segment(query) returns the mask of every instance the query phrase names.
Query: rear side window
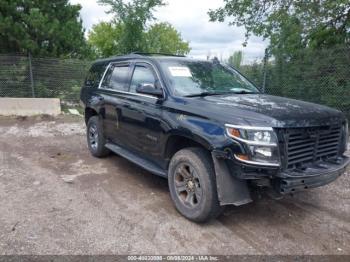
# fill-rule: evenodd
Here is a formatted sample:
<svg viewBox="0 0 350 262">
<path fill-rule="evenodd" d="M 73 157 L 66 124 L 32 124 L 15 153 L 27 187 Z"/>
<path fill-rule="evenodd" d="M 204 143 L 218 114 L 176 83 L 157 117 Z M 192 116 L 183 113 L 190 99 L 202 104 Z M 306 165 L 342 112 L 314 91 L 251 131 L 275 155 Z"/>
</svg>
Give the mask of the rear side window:
<svg viewBox="0 0 350 262">
<path fill-rule="evenodd" d="M 129 72 L 129 65 L 119 65 L 117 66 L 113 66 L 109 69 L 104 78 L 101 86 L 104 88 L 120 91 L 127 91 L 127 87 Z"/>
<path fill-rule="evenodd" d="M 107 65 L 105 64 L 99 64 L 97 65 L 93 65 L 90 69 L 86 77 L 85 82 L 85 86 L 88 87 L 97 88 L 105 70 Z"/>
<path fill-rule="evenodd" d="M 134 71 L 130 87 L 130 92 L 136 93 L 136 87 L 140 84 L 150 83 L 151 84 L 155 84 L 156 79 L 151 69 L 145 66 L 141 65 L 136 65 Z"/>
<path fill-rule="evenodd" d="M 129 66 L 117 66 L 119 67 L 114 67 L 111 76 L 109 86 L 112 89 L 122 91 L 127 91 L 127 83 L 129 70 Z"/>
</svg>

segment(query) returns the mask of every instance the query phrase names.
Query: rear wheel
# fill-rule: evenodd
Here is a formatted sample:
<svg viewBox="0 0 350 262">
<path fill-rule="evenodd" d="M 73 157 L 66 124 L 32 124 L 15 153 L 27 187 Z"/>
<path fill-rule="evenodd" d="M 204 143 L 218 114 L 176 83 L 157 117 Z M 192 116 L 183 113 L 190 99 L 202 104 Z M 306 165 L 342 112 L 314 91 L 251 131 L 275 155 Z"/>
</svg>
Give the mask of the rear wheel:
<svg viewBox="0 0 350 262">
<path fill-rule="evenodd" d="M 169 167 L 169 174 L 168 181 L 171 197 L 177 209 L 182 215 L 191 220 L 197 222 L 204 222 L 216 217 L 221 213 L 222 209 L 219 203 L 217 194 L 215 176 L 212 160 L 210 155 L 206 150 L 199 148 L 187 148 L 176 153 L 171 160 Z"/>
<path fill-rule="evenodd" d="M 101 122 L 99 117 L 97 116 L 93 116 L 89 118 L 87 125 L 87 141 L 89 149 L 92 155 L 96 157 L 103 157 L 108 155 L 110 151 L 105 147 L 106 141 L 103 135 L 102 123 Z"/>
</svg>

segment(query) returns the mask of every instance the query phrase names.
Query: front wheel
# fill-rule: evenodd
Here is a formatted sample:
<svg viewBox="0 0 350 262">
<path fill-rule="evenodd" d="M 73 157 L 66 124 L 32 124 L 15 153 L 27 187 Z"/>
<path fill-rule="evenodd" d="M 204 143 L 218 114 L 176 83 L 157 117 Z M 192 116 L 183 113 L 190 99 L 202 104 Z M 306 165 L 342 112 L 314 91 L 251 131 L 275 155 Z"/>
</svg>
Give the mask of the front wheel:
<svg viewBox="0 0 350 262">
<path fill-rule="evenodd" d="M 108 155 L 110 151 L 105 147 L 106 142 L 103 133 L 102 124 L 99 117 L 97 116 L 93 116 L 89 118 L 87 125 L 87 141 L 89 149 L 92 155 L 96 157 L 103 157 Z"/>
<path fill-rule="evenodd" d="M 216 187 L 215 172 L 210 154 L 206 150 L 199 148 L 186 148 L 176 153 L 171 160 L 169 167 L 169 172 L 168 183 L 171 196 L 177 210 L 185 217 L 195 222 L 204 222 L 217 217 L 221 213 L 222 209 L 219 203 L 217 193 Z"/>
</svg>

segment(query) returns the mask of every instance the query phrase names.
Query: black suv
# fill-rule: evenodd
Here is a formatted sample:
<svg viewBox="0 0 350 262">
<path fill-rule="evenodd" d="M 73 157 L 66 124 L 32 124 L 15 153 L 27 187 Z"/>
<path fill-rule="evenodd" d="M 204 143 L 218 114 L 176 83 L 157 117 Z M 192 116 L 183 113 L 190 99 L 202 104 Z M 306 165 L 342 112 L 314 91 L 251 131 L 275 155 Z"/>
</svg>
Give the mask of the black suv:
<svg viewBox="0 0 350 262">
<path fill-rule="evenodd" d="M 88 146 L 92 154 L 97 157 L 106 156 L 111 150 L 154 174 L 167 178 L 171 197 L 178 211 L 190 220 L 201 222 L 217 216 L 225 205 L 242 205 L 251 202 L 251 189 L 256 188 L 266 188 L 280 196 L 300 190 L 324 185 L 331 182 L 344 173 L 349 161 L 345 154 L 348 137 L 348 124 L 343 114 L 336 110 L 320 105 L 264 94 L 235 69 L 220 63 L 217 59 L 205 61 L 170 55 L 133 53 L 129 55 L 110 58 L 96 61 L 90 69 L 81 92 L 81 100 L 84 104 Z"/>
</svg>

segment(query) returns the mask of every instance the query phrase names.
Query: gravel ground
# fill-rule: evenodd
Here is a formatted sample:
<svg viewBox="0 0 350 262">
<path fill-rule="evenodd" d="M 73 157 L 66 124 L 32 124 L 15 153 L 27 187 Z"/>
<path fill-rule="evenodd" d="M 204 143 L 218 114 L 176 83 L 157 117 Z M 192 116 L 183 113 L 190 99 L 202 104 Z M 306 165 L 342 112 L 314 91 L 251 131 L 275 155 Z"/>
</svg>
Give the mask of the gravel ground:
<svg viewBox="0 0 350 262">
<path fill-rule="evenodd" d="M 82 118 L 61 116 L 57 118 L 44 117 L 30 118 L 0 118 L 0 254 L 176 254 L 350 254 L 350 179 L 349 172 L 330 185 L 288 196 L 278 201 L 263 197 L 246 206 L 228 208 L 220 218 L 207 224 L 200 225 L 190 222 L 177 213 L 172 204 L 165 179 L 152 175 L 122 158 L 114 155 L 104 159 L 93 158 L 88 152 L 84 135 L 85 127 Z"/>
</svg>

